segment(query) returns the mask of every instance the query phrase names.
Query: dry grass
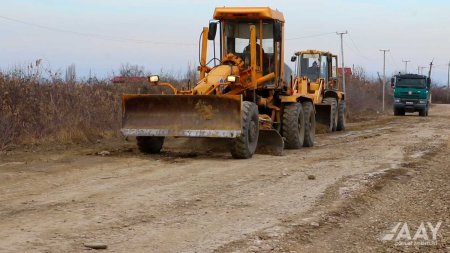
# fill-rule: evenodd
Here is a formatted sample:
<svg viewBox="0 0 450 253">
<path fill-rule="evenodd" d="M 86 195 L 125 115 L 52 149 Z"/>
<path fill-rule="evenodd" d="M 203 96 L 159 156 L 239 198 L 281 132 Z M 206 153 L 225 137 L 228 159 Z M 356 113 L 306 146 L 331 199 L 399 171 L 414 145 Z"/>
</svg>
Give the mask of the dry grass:
<svg viewBox="0 0 450 253">
<path fill-rule="evenodd" d="M 121 94 L 126 93 L 153 93 L 156 89 L 144 84 L 113 84 L 107 80 L 98 80 L 94 78 L 94 82 L 76 82 L 72 80 L 66 80 L 48 71 L 47 79 L 42 78 L 42 70 L 35 67 L 35 69 L 21 69 L 5 73 L 0 73 L 0 151 L 18 145 L 47 142 L 70 143 L 93 142 L 103 138 L 118 137 L 121 121 Z M 366 79 L 363 73 L 352 77 L 347 84 L 347 106 L 350 118 L 375 113 L 381 108 L 381 83 Z M 161 79 L 173 83 L 180 88 L 182 83 L 187 84 L 189 79 L 193 80 L 197 78 L 196 71 L 189 67 L 185 74 L 160 73 Z M 390 87 L 386 87 L 386 110 L 389 110 L 392 98 Z"/>
<path fill-rule="evenodd" d="M 121 95 L 125 93 L 153 93 L 161 89 L 148 86 L 144 83 L 136 84 L 114 84 L 107 80 L 100 80 L 93 78 L 89 81 L 78 82 L 73 79 L 62 78 L 60 74 L 55 74 L 48 70 L 44 71 L 38 66 L 38 62 L 25 67 L 19 67 L 7 73 L 0 72 L 0 151 L 16 145 L 40 143 L 46 142 L 69 143 L 94 142 L 99 139 L 120 136 L 119 132 L 121 121 Z M 196 78 L 196 73 L 190 68 L 185 75 L 160 72 L 163 80 L 172 82 L 176 87 L 181 87 L 180 83 L 188 83 L 186 79 Z"/>
<path fill-rule="evenodd" d="M 0 150 L 12 145 L 16 145 L 46 141 L 65 142 L 77 142 L 94 141 L 100 138 L 117 135 L 120 124 L 121 103 L 120 97 L 123 92 L 137 92 L 138 87 L 132 87 L 124 85 L 113 85 L 106 82 L 99 82 L 94 85 L 90 85 L 86 83 L 65 83 L 61 81 L 55 81 L 47 83 L 41 83 L 32 78 L 21 78 L 20 76 L 0 74 Z"/>
</svg>

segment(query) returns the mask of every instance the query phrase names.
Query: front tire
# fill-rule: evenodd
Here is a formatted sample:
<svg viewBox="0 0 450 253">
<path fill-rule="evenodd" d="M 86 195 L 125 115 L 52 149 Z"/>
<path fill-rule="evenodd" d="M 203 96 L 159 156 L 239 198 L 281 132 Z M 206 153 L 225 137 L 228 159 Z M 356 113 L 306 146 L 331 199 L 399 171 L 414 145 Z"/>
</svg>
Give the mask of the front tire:
<svg viewBox="0 0 450 253">
<path fill-rule="evenodd" d="M 323 103 L 331 105 L 330 114 L 330 127 L 331 131 L 336 131 L 337 125 L 337 120 L 338 115 L 337 106 L 337 100 L 333 97 L 327 97 L 323 99 Z"/>
<path fill-rule="evenodd" d="M 257 145 L 259 133 L 259 114 L 257 105 L 255 103 L 244 101 L 243 104 L 242 123 L 243 121 L 242 131 L 241 135 L 233 140 L 231 151 L 232 157 L 236 159 L 247 159 L 252 157 L 255 152 Z"/>
<path fill-rule="evenodd" d="M 302 105 L 304 114 L 305 122 L 305 135 L 304 140 L 303 147 L 310 147 L 314 146 L 315 132 L 315 124 L 316 126 L 315 117 L 315 113 L 313 103 L 308 101 L 309 102 L 303 102 Z"/>
<path fill-rule="evenodd" d="M 345 117 L 346 105 L 344 100 L 340 100 L 342 101 L 338 104 L 338 114 L 336 130 L 339 131 L 344 131 L 345 129 L 345 122 L 346 124 Z"/>
<path fill-rule="evenodd" d="M 283 137 L 285 137 L 285 147 L 288 149 L 298 149 L 302 147 L 304 143 L 305 133 L 305 118 L 303 108 L 300 103 L 293 103 L 285 106 L 284 109 L 282 123 L 282 129 Z"/>
<path fill-rule="evenodd" d="M 401 109 L 395 108 L 394 109 L 394 116 L 403 116 L 405 115 L 405 111 Z"/>
<path fill-rule="evenodd" d="M 422 108 L 419 112 L 419 116 L 423 117 L 427 116 L 427 108 L 423 109 Z"/>
<path fill-rule="evenodd" d="M 144 153 L 153 154 L 160 153 L 161 150 L 164 142 L 165 137 L 145 136 L 138 136 L 137 138 L 136 136 L 137 144 L 137 145 L 140 151 Z"/>
</svg>

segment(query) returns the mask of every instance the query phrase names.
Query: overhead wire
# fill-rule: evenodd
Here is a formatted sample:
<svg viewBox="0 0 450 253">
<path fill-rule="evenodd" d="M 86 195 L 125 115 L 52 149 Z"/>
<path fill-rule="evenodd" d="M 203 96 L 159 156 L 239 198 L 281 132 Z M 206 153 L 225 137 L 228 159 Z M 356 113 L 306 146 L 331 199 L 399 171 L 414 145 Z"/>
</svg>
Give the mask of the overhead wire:
<svg viewBox="0 0 450 253">
<path fill-rule="evenodd" d="M 369 61 L 371 61 L 373 60 L 369 57 L 368 57 L 362 53 L 358 46 L 357 46 L 355 42 L 352 38 L 349 32 L 348 35 L 349 40 L 350 38 L 351 43 L 355 49 L 358 56 L 365 59 Z"/>
<path fill-rule="evenodd" d="M 284 39 L 288 41 L 289 40 L 295 40 L 311 38 L 320 37 L 328 35 L 335 34 L 335 32 L 330 32 L 326 33 L 323 33 L 311 35 L 296 37 Z"/>
<path fill-rule="evenodd" d="M 0 15 L 0 19 L 6 20 L 12 22 L 18 23 L 29 26 L 56 32 L 71 34 L 79 36 L 89 37 L 104 40 L 118 42 L 130 42 L 142 44 L 166 45 L 190 46 L 196 46 L 196 44 L 192 43 L 167 42 L 165 41 L 153 41 L 137 39 L 119 37 L 101 34 L 93 33 L 80 32 L 71 30 L 63 29 L 42 25 L 21 20 Z"/>
<path fill-rule="evenodd" d="M 394 58 L 391 51 L 388 51 L 390 56 L 391 61 L 395 66 L 397 69 L 397 70 L 401 70 L 401 69 Z"/>
</svg>

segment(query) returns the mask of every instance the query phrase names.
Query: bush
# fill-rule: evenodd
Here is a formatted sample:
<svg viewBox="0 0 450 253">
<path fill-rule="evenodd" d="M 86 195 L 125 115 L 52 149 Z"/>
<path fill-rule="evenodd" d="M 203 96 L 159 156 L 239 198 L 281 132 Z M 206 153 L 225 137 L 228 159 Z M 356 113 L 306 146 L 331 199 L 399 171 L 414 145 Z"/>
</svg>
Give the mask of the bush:
<svg viewBox="0 0 450 253">
<path fill-rule="evenodd" d="M 360 67 L 356 67 L 353 72 L 353 76 L 347 78 L 346 96 L 347 102 L 347 112 L 349 117 L 356 116 L 356 115 L 380 113 L 382 112 L 382 82 L 380 78 L 377 80 L 372 80 L 366 77 L 364 70 Z M 386 84 L 385 91 L 385 113 L 388 113 L 392 111 L 391 109 L 393 104 L 393 92 L 390 86 Z"/>
<path fill-rule="evenodd" d="M 159 93 L 163 88 L 151 87 L 144 82 L 115 84 L 107 80 L 99 80 L 92 76 L 86 81 L 76 81 L 74 72 L 75 66 L 71 64 L 70 71 L 66 71 L 66 78 L 62 78 L 60 74 L 46 70 L 48 77 L 44 78 L 38 61 L 34 64 L 24 67 L 18 67 L 7 73 L 0 73 L 0 151 L 8 147 L 8 146 L 43 142 L 43 141 L 68 143 L 73 142 L 91 142 L 106 137 L 120 137 L 121 115 L 121 95 L 125 93 Z M 190 66 L 188 72 L 184 75 L 175 75 L 161 71 L 161 79 L 172 83 L 180 89 L 183 83 L 187 84 L 189 79 L 194 84 L 196 75 Z M 129 64 L 122 66 L 121 72 L 132 69 L 126 73 L 133 75 L 137 73 L 144 77 L 143 68 Z"/>
<path fill-rule="evenodd" d="M 44 140 L 68 142 L 91 141 L 107 136 L 116 135 L 120 127 L 121 103 L 121 94 L 128 92 L 137 92 L 138 88 L 133 86 L 111 84 L 105 81 L 99 82 L 94 85 L 90 85 L 86 83 L 64 82 L 56 80 L 41 83 L 32 78 L 23 78 L 16 75 L 0 74 L 0 150 L 11 144 L 31 143 Z"/>
</svg>

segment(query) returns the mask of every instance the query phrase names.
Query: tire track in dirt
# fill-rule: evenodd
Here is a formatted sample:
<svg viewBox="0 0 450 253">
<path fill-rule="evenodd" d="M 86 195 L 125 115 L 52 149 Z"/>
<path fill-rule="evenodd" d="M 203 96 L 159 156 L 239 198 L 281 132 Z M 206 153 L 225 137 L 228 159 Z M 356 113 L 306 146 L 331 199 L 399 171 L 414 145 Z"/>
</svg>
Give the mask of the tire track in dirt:
<svg viewBox="0 0 450 253">
<path fill-rule="evenodd" d="M 431 132 L 445 123 L 430 117 L 434 125 L 430 125 L 424 118 L 412 117 L 396 118 L 382 117 L 374 121 L 350 124 L 348 132 L 328 135 L 318 135 L 316 147 L 310 149 L 290 150 L 282 157 L 258 155 L 249 160 L 232 160 L 227 153 L 211 153 L 211 150 L 168 149 L 161 155 L 146 156 L 137 153 L 133 144 L 122 144 L 124 148 L 116 148 L 109 157 L 104 157 L 70 154 L 60 160 L 40 162 L 25 156 L 31 163 L 0 167 L 0 178 L 8 176 L 6 183 L 0 186 L 0 239 L 0 250 L 36 252 L 73 252 L 84 250 L 82 243 L 91 240 L 106 242 L 110 249 L 119 252 L 141 252 L 149 249 L 159 252 L 202 252 L 228 248 L 227 243 L 240 240 L 258 232 L 272 229 L 284 224 L 297 215 L 305 213 L 317 203 L 328 188 L 345 179 L 386 168 L 390 169 L 402 166 L 405 149 L 411 148 L 412 154 L 423 152 L 412 148 L 421 141 L 409 138 L 400 129 L 410 124 L 414 129 L 425 127 Z M 428 134 L 417 133 L 420 138 L 427 138 Z M 317 180 L 308 180 L 307 175 L 314 175 Z"/>
</svg>

